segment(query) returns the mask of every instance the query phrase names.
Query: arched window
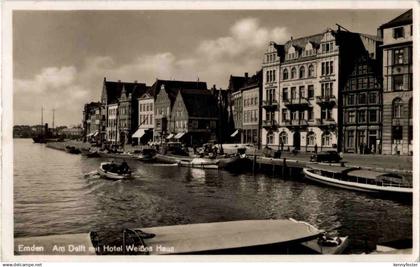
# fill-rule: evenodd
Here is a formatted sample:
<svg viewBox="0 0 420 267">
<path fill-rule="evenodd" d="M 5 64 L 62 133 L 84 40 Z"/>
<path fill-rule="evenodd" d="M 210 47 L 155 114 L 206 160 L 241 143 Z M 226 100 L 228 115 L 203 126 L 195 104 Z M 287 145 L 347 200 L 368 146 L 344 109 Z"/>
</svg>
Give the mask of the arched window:
<svg viewBox="0 0 420 267">
<path fill-rule="evenodd" d="M 310 146 L 314 146 L 316 142 L 314 141 L 316 141 L 315 134 L 314 132 L 309 132 L 307 136 L 307 145 Z"/>
<path fill-rule="evenodd" d="M 409 118 L 412 119 L 413 117 L 413 102 L 412 98 L 410 98 L 408 104 L 409 102 Z"/>
<path fill-rule="evenodd" d="M 274 139 L 274 135 L 273 132 L 268 132 L 266 137 L 267 139 L 267 144 L 273 144 Z"/>
<path fill-rule="evenodd" d="M 296 68 L 293 67 L 291 70 L 291 79 L 295 79 L 296 77 Z"/>
<path fill-rule="evenodd" d="M 287 80 L 288 78 L 288 70 L 286 69 L 284 69 L 283 74 L 283 80 Z"/>
<path fill-rule="evenodd" d="M 299 78 L 305 78 L 305 67 L 303 66 L 302 65 L 299 69 Z"/>
<path fill-rule="evenodd" d="M 312 66 L 311 64 L 308 69 L 308 77 L 315 77 L 314 68 L 313 64 Z"/>
<path fill-rule="evenodd" d="M 325 132 L 322 136 L 322 146 L 330 146 L 331 144 L 331 134 L 329 132 Z"/>
<path fill-rule="evenodd" d="M 393 100 L 392 104 L 393 116 L 391 117 L 396 118 L 401 118 L 402 112 L 402 106 L 403 106 L 401 98 L 397 98 Z"/>
<path fill-rule="evenodd" d="M 288 143 L 288 137 L 287 133 L 283 131 L 283 132 L 280 133 L 279 137 L 279 141 L 280 145 L 282 143 L 285 145 L 289 144 Z"/>
</svg>

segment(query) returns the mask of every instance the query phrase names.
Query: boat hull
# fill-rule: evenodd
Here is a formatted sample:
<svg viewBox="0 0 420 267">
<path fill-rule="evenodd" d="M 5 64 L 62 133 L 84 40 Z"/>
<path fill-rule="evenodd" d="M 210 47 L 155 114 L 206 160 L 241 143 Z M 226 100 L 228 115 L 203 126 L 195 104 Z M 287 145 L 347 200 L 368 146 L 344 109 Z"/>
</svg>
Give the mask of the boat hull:
<svg viewBox="0 0 420 267">
<path fill-rule="evenodd" d="M 339 180 L 319 175 L 314 173 L 309 170 L 311 169 L 304 168 L 303 171 L 306 178 L 312 181 L 323 184 L 344 189 L 352 190 L 370 193 L 374 193 L 397 194 L 412 194 L 412 188 L 408 188 L 388 186 L 380 186 L 368 184 L 363 184 L 354 182 L 344 181 Z"/>
<path fill-rule="evenodd" d="M 110 172 L 105 170 L 103 166 L 111 163 L 101 163 L 101 165 L 98 169 L 98 174 L 102 177 L 106 179 L 113 180 L 122 180 L 129 179 L 131 178 L 131 174 L 121 174 Z"/>
</svg>

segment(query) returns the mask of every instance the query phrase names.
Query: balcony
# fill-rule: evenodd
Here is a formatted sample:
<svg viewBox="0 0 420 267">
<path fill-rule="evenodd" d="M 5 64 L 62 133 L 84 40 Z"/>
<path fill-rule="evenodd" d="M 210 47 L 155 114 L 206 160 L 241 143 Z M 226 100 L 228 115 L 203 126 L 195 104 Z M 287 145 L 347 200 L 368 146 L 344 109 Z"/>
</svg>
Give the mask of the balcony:
<svg viewBox="0 0 420 267">
<path fill-rule="evenodd" d="M 284 121 L 284 122 L 287 128 L 288 127 L 307 127 L 308 125 L 308 121 L 305 119 L 292 119 L 294 120 L 290 120 Z"/>
<path fill-rule="evenodd" d="M 271 99 L 267 100 L 263 100 L 262 103 L 262 107 L 266 109 L 267 110 L 268 110 L 272 111 L 277 110 L 278 106 L 278 101 L 274 99 Z"/>
<path fill-rule="evenodd" d="M 322 128 L 333 129 L 336 127 L 337 123 L 333 118 L 329 118 L 327 119 L 317 119 L 315 120 L 318 127 Z"/>
<path fill-rule="evenodd" d="M 290 109 L 306 108 L 310 106 L 310 103 L 308 99 L 306 98 L 296 98 L 294 99 L 283 99 L 283 101 L 286 107 L 287 107 Z"/>
<path fill-rule="evenodd" d="M 278 126 L 278 124 L 276 120 L 264 120 L 262 123 L 262 127 L 265 128 L 277 128 Z"/>
<path fill-rule="evenodd" d="M 316 99 L 316 103 L 321 106 L 330 105 L 334 105 L 338 102 L 337 101 L 335 96 L 317 96 Z"/>
</svg>

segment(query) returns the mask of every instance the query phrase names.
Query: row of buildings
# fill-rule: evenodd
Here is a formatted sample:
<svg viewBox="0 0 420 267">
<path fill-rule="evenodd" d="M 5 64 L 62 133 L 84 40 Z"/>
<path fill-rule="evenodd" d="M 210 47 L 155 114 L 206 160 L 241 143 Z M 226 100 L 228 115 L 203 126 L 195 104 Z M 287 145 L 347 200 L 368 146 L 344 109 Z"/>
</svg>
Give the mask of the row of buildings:
<svg viewBox="0 0 420 267">
<path fill-rule="evenodd" d="M 413 127 L 412 118 L 412 9 L 396 18 L 380 26 L 376 36 L 350 31 L 338 25 L 337 29 L 327 29 L 320 33 L 290 40 L 282 44 L 270 42 L 264 54 L 261 68 L 254 75 L 230 76 L 228 87 L 224 90 L 213 87 L 209 90 L 206 83 L 198 81 L 179 81 L 157 80 L 151 87 L 141 83 L 112 82 L 104 80 L 101 101 L 85 105 L 84 124 L 86 138 L 117 144 L 136 144 L 152 140 L 156 142 L 180 141 L 188 145 L 197 145 L 207 142 L 252 143 L 262 147 L 267 146 L 278 149 L 309 151 L 333 150 L 354 153 L 412 154 Z"/>
</svg>

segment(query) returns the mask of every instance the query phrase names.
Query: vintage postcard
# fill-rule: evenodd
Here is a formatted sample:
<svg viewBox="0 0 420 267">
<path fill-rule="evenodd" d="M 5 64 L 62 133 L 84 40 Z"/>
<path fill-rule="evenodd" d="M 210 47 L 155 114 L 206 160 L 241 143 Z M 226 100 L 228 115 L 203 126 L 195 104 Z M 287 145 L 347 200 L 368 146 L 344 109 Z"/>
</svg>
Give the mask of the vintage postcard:
<svg viewBox="0 0 420 267">
<path fill-rule="evenodd" d="M 106 261 L 112 259 L 136 261 L 208 260 L 271 261 L 371 261 L 412 262 L 418 259 L 418 107 L 418 72 L 418 7 L 416 2 L 240 2 L 135 2 L 113 1 L 87 2 L 22 2 L 5 1 L 2 8 L 2 224 L 2 261 Z"/>
</svg>

